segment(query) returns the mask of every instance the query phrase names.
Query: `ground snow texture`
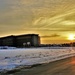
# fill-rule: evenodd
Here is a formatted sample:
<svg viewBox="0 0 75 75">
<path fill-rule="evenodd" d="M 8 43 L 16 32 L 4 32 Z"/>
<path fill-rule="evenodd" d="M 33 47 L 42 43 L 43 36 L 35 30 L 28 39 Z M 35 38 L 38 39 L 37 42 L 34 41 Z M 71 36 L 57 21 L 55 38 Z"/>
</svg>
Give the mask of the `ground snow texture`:
<svg viewBox="0 0 75 75">
<path fill-rule="evenodd" d="M 67 47 L 61 47 L 47 48 L 49 47 L 45 48 L 44 47 L 42 48 L 20 48 L 8 49 L 10 48 L 6 49 L 0 49 L 0 71 L 3 71 L 8 70 L 6 71 L 11 70 L 12 70 L 20 66 L 24 66 L 22 65 L 27 66 L 28 66 L 36 64 L 48 63 L 54 61 L 62 59 L 73 56 L 75 56 L 75 48 Z"/>
</svg>

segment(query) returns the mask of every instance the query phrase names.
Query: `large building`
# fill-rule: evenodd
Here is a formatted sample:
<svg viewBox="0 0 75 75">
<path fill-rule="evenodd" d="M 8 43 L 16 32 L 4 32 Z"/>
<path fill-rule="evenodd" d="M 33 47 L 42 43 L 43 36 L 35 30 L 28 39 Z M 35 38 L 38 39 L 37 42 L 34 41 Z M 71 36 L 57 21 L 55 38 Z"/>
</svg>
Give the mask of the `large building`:
<svg viewBox="0 0 75 75">
<path fill-rule="evenodd" d="M 0 46 L 6 46 L 19 47 L 26 47 L 35 46 L 39 46 L 40 44 L 40 38 L 38 34 L 28 34 L 24 35 L 20 35 L 16 36 L 13 35 L 0 38 Z"/>
</svg>

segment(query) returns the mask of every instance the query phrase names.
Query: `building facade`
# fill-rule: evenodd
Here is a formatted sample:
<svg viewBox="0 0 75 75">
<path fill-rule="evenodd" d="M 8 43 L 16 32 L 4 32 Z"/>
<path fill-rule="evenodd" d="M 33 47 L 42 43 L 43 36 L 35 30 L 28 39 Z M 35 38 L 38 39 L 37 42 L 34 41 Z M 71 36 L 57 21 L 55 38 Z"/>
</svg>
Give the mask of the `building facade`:
<svg viewBox="0 0 75 75">
<path fill-rule="evenodd" d="M 26 47 L 35 46 L 39 46 L 40 42 L 40 38 L 38 34 L 27 34 L 25 35 L 13 36 L 14 35 L 5 37 L 0 38 L 0 45 L 2 46 L 6 46 L 19 47 Z"/>
</svg>

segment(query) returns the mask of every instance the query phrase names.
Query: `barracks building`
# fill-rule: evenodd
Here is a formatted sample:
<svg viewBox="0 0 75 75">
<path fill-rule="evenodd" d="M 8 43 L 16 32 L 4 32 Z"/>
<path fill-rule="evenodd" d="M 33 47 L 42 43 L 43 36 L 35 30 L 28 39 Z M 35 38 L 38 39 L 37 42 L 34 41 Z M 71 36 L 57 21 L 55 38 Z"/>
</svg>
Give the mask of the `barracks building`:
<svg viewBox="0 0 75 75">
<path fill-rule="evenodd" d="M 40 45 L 40 38 L 38 34 L 28 34 L 24 35 L 20 35 L 16 36 L 13 35 L 0 38 L 0 46 L 5 46 L 18 47 L 28 47 L 32 46 L 35 47 Z"/>
</svg>

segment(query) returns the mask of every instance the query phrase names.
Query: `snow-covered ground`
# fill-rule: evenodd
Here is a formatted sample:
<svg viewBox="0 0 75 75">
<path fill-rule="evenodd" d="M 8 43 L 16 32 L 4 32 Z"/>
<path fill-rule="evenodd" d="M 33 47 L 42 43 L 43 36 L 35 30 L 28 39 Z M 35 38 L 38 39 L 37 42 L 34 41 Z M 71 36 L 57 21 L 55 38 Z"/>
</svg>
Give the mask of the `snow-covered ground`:
<svg viewBox="0 0 75 75">
<path fill-rule="evenodd" d="M 74 46 L 73 49 L 70 47 L 52 47 L 54 48 L 50 47 L 51 48 L 47 47 L 42 47 L 44 48 L 12 48 L 2 49 L 4 48 L 0 49 L 0 71 L 3 71 L 8 70 L 6 71 L 11 70 L 12 70 L 20 66 L 24 66 L 22 65 L 27 66 L 28 66 L 36 64 L 47 63 L 58 60 L 73 56 L 75 56 L 75 50 Z"/>
</svg>

